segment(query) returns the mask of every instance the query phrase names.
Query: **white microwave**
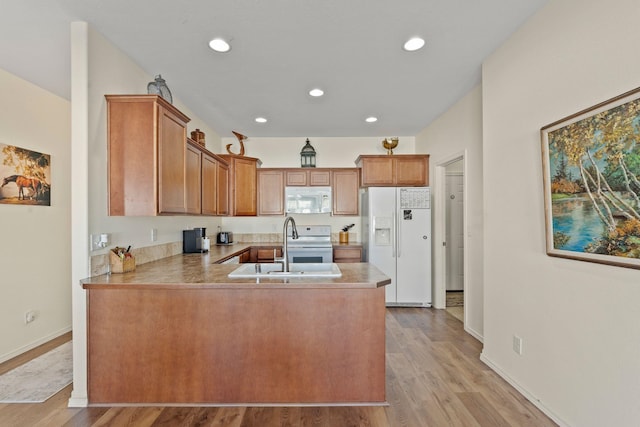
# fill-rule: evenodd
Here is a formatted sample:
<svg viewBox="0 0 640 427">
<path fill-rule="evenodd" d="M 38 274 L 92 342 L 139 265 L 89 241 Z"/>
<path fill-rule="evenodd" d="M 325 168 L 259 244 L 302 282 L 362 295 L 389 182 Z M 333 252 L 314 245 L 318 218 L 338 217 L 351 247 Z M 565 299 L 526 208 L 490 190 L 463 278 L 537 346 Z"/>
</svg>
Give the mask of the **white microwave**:
<svg viewBox="0 0 640 427">
<path fill-rule="evenodd" d="M 328 213 L 332 213 L 332 192 L 331 187 L 285 187 L 285 213 L 305 214 Z"/>
</svg>

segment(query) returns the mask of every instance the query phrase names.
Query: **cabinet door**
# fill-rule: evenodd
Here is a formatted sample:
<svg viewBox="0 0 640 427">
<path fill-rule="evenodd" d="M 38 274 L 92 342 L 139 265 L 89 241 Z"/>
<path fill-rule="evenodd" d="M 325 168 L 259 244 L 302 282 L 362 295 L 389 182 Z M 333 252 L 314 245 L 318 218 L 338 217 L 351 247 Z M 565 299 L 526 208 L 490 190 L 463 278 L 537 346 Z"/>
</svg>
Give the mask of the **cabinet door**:
<svg viewBox="0 0 640 427">
<path fill-rule="evenodd" d="M 216 211 L 217 215 L 221 216 L 225 216 L 229 215 L 229 168 L 227 164 L 222 163 L 218 163 L 217 168 L 217 206 Z"/>
<path fill-rule="evenodd" d="M 333 199 L 333 215 L 346 215 L 355 216 L 359 214 L 359 170 L 356 168 L 350 168 L 346 169 L 334 169 L 332 173 L 333 177 L 332 189 Z"/>
<path fill-rule="evenodd" d="M 186 156 L 185 160 L 186 170 L 185 186 L 186 196 L 186 212 L 190 214 L 201 214 L 202 190 L 201 172 L 202 166 L 202 153 L 200 149 L 189 144 L 186 145 Z"/>
<path fill-rule="evenodd" d="M 282 248 L 278 246 L 266 246 L 262 247 L 251 248 L 251 262 L 272 262 L 274 261 L 273 257 L 274 253 L 278 258 L 282 258 Z"/>
<path fill-rule="evenodd" d="M 307 170 L 299 170 L 293 169 L 295 170 L 288 170 L 285 172 L 286 176 L 286 186 L 307 186 Z"/>
<path fill-rule="evenodd" d="M 201 211 L 203 215 L 217 215 L 217 190 L 218 168 L 218 163 L 216 159 L 206 153 L 202 153 L 202 209 Z"/>
<path fill-rule="evenodd" d="M 394 185 L 393 177 L 395 176 L 394 164 L 391 158 L 383 157 L 377 158 L 368 158 L 363 161 L 362 166 L 362 180 L 363 186 L 387 186 Z"/>
<path fill-rule="evenodd" d="M 242 263 L 246 263 L 250 262 L 250 251 L 251 250 L 247 249 L 239 255 L 239 262 Z"/>
<path fill-rule="evenodd" d="M 284 174 L 282 170 L 276 170 L 260 169 L 257 171 L 258 187 L 258 215 L 284 215 Z"/>
<path fill-rule="evenodd" d="M 350 247 L 342 246 L 334 246 L 333 251 L 334 262 L 339 263 L 357 263 L 362 262 L 362 247 L 354 246 Z"/>
<path fill-rule="evenodd" d="M 234 161 L 234 181 L 235 185 L 234 192 L 234 215 L 239 216 L 253 216 L 257 215 L 257 169 L 255 161 L 236 158 Z"/>
<path fill-rule="evenodd" d="M 421 157 L 394 158 L 395 164 L 395 183 L 399 186 L 428 186 L 428 161 L 426 157 L 420 156 Z"/>
<path fill-rule="evenodd" d="M 158 188 L 159 194 L 158 209 L 159 213 L 186 213 L 185 184 L 186 129 L 185 123 L 169 111 L 158 106 L 159 113 L 158 134 L 159 187 Z"/>
<path fill-rule="evenodd" d="M 331 186 L 331 170 L 309 170 L 309 186 Z"/>
</svg>

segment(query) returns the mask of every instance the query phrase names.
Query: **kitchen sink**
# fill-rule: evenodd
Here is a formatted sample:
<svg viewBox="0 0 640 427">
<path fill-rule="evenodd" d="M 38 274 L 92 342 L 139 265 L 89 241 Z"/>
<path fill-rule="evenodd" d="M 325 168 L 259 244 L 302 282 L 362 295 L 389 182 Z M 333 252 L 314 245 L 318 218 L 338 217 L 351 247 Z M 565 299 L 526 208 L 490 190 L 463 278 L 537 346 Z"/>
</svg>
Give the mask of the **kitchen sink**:
<svg viewBox="0 0 640 427">
<path fill-rule="evenodd" d="M 242 265 L 227 276 L 230 278 L 314 278 L 320 277 L 333 278 L 342 276 L 341 269 L 334 263 L 293 263 L 289 264 L 289 272 L 282 272 L 282 264 L 278 263 L 247 263 Z"/>
</svg>

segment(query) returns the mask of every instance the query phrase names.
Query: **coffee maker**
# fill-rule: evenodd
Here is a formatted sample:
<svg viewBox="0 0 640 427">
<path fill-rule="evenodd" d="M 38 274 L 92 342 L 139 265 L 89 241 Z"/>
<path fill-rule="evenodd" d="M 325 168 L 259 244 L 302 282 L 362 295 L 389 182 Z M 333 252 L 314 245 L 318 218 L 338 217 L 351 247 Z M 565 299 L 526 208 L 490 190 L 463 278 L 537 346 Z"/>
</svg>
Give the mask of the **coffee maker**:
<svg viewBox="0 0 640 427">
<path fill-rule="evenodd" d="M 195 228 L 191 230 L 183 230 L 183 253 L 199 253 L 208 252 L 210 248 L 210 243 L 209 239 L 206 235 L 206 228 Z"/>
</svg>

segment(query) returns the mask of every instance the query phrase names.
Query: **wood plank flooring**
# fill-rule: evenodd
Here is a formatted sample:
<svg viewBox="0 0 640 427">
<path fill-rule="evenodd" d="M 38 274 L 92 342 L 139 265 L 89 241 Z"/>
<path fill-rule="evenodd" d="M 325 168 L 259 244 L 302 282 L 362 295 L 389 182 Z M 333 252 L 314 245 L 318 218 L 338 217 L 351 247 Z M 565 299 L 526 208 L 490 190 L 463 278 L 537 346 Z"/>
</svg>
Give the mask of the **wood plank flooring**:
<svg viewBox="0 0 640 427">
<path fill-rule="evenodd" d="M 556 426 L 552 421 L 479 360 L 481 344 L 463 330 L 462 323 L 444 310 L 420 308 L 388 308 L 386 321 L 387 355 L 386 389 L 389 406 L 381 407 L 113 407 L 67 408 L 72 386 L 68 386 L 46 402 L 39 404 L 0 404 L 0 426 L 22 427 L 27 426 L 71 426 L 75 427 L 122 426 L 226 426 L 234 427 L 305 426 L 331 427 L 366 426 L 376 427 L 472 426 Z M 0 365 L 0 374 L 41 354 L 69 339 L 67 335 Z"/>
</svg>

